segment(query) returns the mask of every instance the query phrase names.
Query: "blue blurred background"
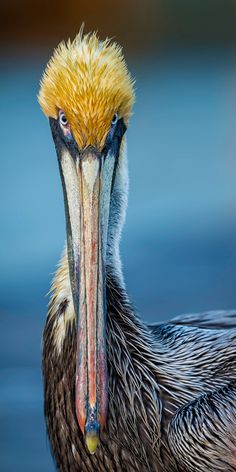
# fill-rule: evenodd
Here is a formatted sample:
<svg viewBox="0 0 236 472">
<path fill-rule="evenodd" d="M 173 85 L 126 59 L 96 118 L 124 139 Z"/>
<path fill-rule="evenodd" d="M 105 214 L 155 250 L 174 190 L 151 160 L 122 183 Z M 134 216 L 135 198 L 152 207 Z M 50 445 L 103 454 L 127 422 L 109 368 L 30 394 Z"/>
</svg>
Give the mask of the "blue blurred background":
<svg viewBox="0 0 236 472">
<path fill-rule="evenodd" d="M 49 472 L 54 470 L 45 431 L 42 404 L 41 361 L 41 337 L 47 309 L 47 290 L 64 244 L 65 232 L 63 198 L 54 148 L 48 124 L 37 103 L 39 80 L 53 49 L 61 39 L 72 38 L 78 32 L 81 22 L 85 20 L 85 31 L 97 29 L 101 38 L 114 36 L 123 46 L 129 67 L 136 78 L 137 100 L 128 133 L 128 146 L 130 177 L 130 193 L 128 213 L 121 246 L 124 271 L 129 294 L 142 318 L 151 322 L 167 319 L 177 314 L 204 310 L 236 307 L 236 164 L 235 149 L 236 59 L 235 50 L 236 28 L 236 2 L 228 0 L 199 0 L 195 3 L 184 0 L 134 0 L 114 2 L 100 1 L 95 5 L 91 2 L 32 2 L 1 2 L 3 23 L 1 30 L 2 71 L 0 79 L 1 121 L 1 262 L 0 397 L 0 472 Z"/>
</svg>

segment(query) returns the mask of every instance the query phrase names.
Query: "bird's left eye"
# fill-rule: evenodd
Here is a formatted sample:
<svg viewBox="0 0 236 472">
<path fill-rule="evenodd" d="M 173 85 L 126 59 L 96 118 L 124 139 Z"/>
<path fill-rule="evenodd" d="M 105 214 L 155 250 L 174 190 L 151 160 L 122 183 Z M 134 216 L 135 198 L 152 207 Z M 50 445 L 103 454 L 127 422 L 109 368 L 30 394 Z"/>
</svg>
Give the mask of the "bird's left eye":
<svg viewBox="0 0 236 472">
<path fill-rule="evenodd" d="M 112 119 L 111 124 L 113 127 L 118 121 L 119 117 L 118 113 L 115 113 Z"/>
<path fill-rule="evenodd" d="M 68 121 L 64 112 L 61 111 L 59 114 L 59 119 L 60 125 L 65 126 L 69 125 L 68 124 Z"/>
</svg>

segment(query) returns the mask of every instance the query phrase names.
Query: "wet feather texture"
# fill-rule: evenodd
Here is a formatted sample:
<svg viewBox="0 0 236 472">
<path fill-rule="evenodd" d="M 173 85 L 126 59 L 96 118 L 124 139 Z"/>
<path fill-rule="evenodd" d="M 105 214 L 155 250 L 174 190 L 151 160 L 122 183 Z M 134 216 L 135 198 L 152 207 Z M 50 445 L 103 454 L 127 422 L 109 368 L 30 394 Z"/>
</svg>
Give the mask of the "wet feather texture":
<svg viewBox="0 0 236 472">
<path fill-rule="evenodd" d="M 119 250 L 119 242 L 127 205 L 128 177 L 125 139 L 122 133 L 117 140 L 116 145 L 106 150 L 106 157 L 113 163 L 107 171 L 108 183 L 104 194 L 110 201 L 102 201 L 104 212 L 101 218 L 102 224 L 97 230 L 100 238 L 103 234 L 102 249 L 106 313 L 99 313 L 106 316 L 106 355 L 108 375 L 108 409 L 105 427 L 100 433 L 100 443 L 94 455 L 89 454 L 84 436 L 79 426 L 76 411 L 77 314 L 75 308 L 72 279 L 69 268 L 67 250 L 63 255 L 52 285 L 51 298 L 43 339 L 43 367 L 46 423 L 52 450 L 58 470 L 62 472 L 96 471 L 100 472 L 188 472 L 215 472 L 236 471 L 235 449 L 236 363 L 236 311 L 214 312 L 178 317 L 165 324 L 146 325 L 138 317 L 128 299 L 122 274 Z M 102 159 L 102 154 L 113 115 L 117 112 L 125 124 L 125 132 L 134 99 L 133 82 L 127 70 L 120 48 L 108 41 L 100 42 L 95 34 L 83 37 L 80 33 L 74 42 L 60 45 L 48 66 L 42 80 L 39 100 L 46 115 L 55 120 L 53 127 L 59 161 L 65 155 L 69 160 L 78 207 L 80 196 L 75 169 L 81 167 L 85 149 Z M 70 123 L 75 141 L 72 155 L 69 147 L 65 154 L 65 145 L 56 134 L 57 109 L 63 109 Z M 74 238 L 82 251 L 83 242 L 76 232 Z M 68 190 L 71 181 L 69 177 L 65 184 Z M 78 221 L 72 229 L 82 228 Z M 94 145 L 100 151 L 96 155 Z M 67 172 L 65 164 L 61 171 Z M 68 199 L 71 212 L 72 202 Z"/>
<path fill-rule="evenodd" d="M 66 318 L 67 303 L 60 304 L 56 312 L 54 301 L 44 335 L 45 411 L 49 435 L 59 470 L 64 471 L 90 470 L 145 471 L 230 471 L 236 470 L 234 458 L 235 450 L 235 425 L 236 385 L 233 380 L 236 376 L 236 312 L 215 312 L 194 316 L 194 325 L 201 324 L 203 319 L 206 326 L 206 315 L 210 326 L 214 321 L 217 326 L 219 318 L 224 328 L 220 329 L 182 325 L 185 318 L 189 319 L 191 315 L 170 323 L 156 326 L 146 326 L 135 315 L 122 288 L 113 275 L 107 275 L 107 347 L 109 367 L 109 410 L 107 426 L 101 438 L 101 445 L 94 456 L 87 455 L 83 439 L 76 420 L 74 402 L 75 338 L 75 321 L 65 323 L 65 335 L 60 355 L 54 343 L 54 327 L 58 316 Z"/>
</svg>

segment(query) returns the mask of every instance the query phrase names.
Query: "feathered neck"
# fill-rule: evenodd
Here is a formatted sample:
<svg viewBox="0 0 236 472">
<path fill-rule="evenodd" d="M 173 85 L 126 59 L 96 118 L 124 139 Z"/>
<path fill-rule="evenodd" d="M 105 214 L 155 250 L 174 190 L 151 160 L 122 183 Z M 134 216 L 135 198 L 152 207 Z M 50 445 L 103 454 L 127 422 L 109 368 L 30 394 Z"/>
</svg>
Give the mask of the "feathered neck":
<svg viewBox="0 0 236 472">
<path fill-rule="evenodd" d="M 107 271 L 107 347 L 109 378 L 109 411 L 112 421 L 108 420 L 110 432 L 113 437 L 117 437 L 118 431 L 123 429 L 131 437 L 136 439 L 131 441 L 132 446 L 138 448 L 134 453 L 146 462 L 147 443 L 151 445 L 152 454 L 158 454 L 159 446 L 157 438 L 160 438 L 160 424 L 157 420 L 161 415 L 160 393 L 156 375 L 156 360 L 153 354 L 152 346 L 153 342 L 151 335 L 142 321 L 136 316 L 130 303 L 123 285 L 115 275 Z M 119 414 L 117 414 L 117 400 L 119 405 Z M 145 447 L 143 442 L 145 437 Z"/>
</svg>

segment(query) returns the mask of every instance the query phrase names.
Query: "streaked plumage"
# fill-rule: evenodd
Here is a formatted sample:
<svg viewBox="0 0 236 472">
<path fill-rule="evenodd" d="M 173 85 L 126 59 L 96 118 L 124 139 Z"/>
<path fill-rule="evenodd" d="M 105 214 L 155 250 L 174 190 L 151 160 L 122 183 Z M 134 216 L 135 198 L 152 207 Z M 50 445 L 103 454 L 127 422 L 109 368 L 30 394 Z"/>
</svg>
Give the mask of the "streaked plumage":
<svg viewBox="0 0 236 472">
<path fill-rule="evenodd" d="M 45 414 L 49 438 L 58 469 L 62 472 L 97 471 L 116 472 L 199 472 L 236 471 L 236 438 L 235 434 L 236 404 L 236 311 L 216 312 L 178 317 L 168 323 L 148 326 L 138 318 L 128 300 L 122 275 L 119 253 L 119 241 L 126 208 L 128 183 L 125 144 L 123 134 L 128 123 L 134 98 L 132 82 L 119 48 L 106 41 L 101 44 L 95 35 L 83 37 L 81 33 L 73 43 L 64 44 L 56 51 L 43 79 L 39 99 L 44 111 L 50 119 L 64 185 L 67 221 L 69 265 L 66 250 L 55 277 L 43 341 L 43 368 L 45 392 Z M 101 398 L 106 398 L 106 377 L 96 360 L 96 371 L 87 370 L 86 384 L 79 387 L 75 377 L 80 375 L 91 355 L 89 342 L 91 317 L 94 312 L 98 324 L 103 318 L 103 309 L 98 299 L 95 312 L 91 311 L 90 292 L 85 292 L 85 315 L 81 304 L 77 306 L 78 295 L 76 282 L 77 272 L 73 272 L 77 254 L 75 247 L 77 221 L 74 215 L 78 213 L 80 221 L 78 228 L 83 237 L 79 237 L 79 279 L 86 291 L 86 271 L 90 274 L 90 260 L 85 257 L 94 240 L 91 232 L 91 241 L 84 241 L 84 225 L 96 232 L 95 224 L 85 212 L 86 207 L 95 212 L 96 200 L 87 200 L 85 194 L 96 179 L 96 164 L 101 158 L 102 166 L 99 175 L 100 193 L 94 193 L 100 200 L 98 242 L 105 266 L 103 279 L 99 276 L 100 258 L 95 260 L 97 288 L 96 297 L 100 296 L 99 287 L 104 279 L 106 301 L 105 333 L 108 388 L 108 410 L 102 409 Z M 66 113 L 70 128 L 62 135 L 57 121 L 59 109 Z M 104 374 L 102 383 L 96 385 L 95 407 L 90 416 L 91 393 L 95 372 L 97 377 Z M 84 316 L 85 324 L 77 340 L 78 320 Z M 114 113 L 119 113 L 119 122 L 109 129 Z M 85 343 L 86 349 L 85 359 L 81 353 L 78 339 Z M 73 206 L 73 197 L 80 200 L 80 206 Z M 103 181 L 110 177 L 113 182 L 106 187 Z M 95 357 L 103 352 L 95 347 Z M 90 182 L 91 164 L 94 170 Z M 95 443 L 100 434 L 100 444 Z M 70 141 L 66 143 L 68 130 Z M 105 428 L 101 425 L 105 417 Z"/>
</svg>

